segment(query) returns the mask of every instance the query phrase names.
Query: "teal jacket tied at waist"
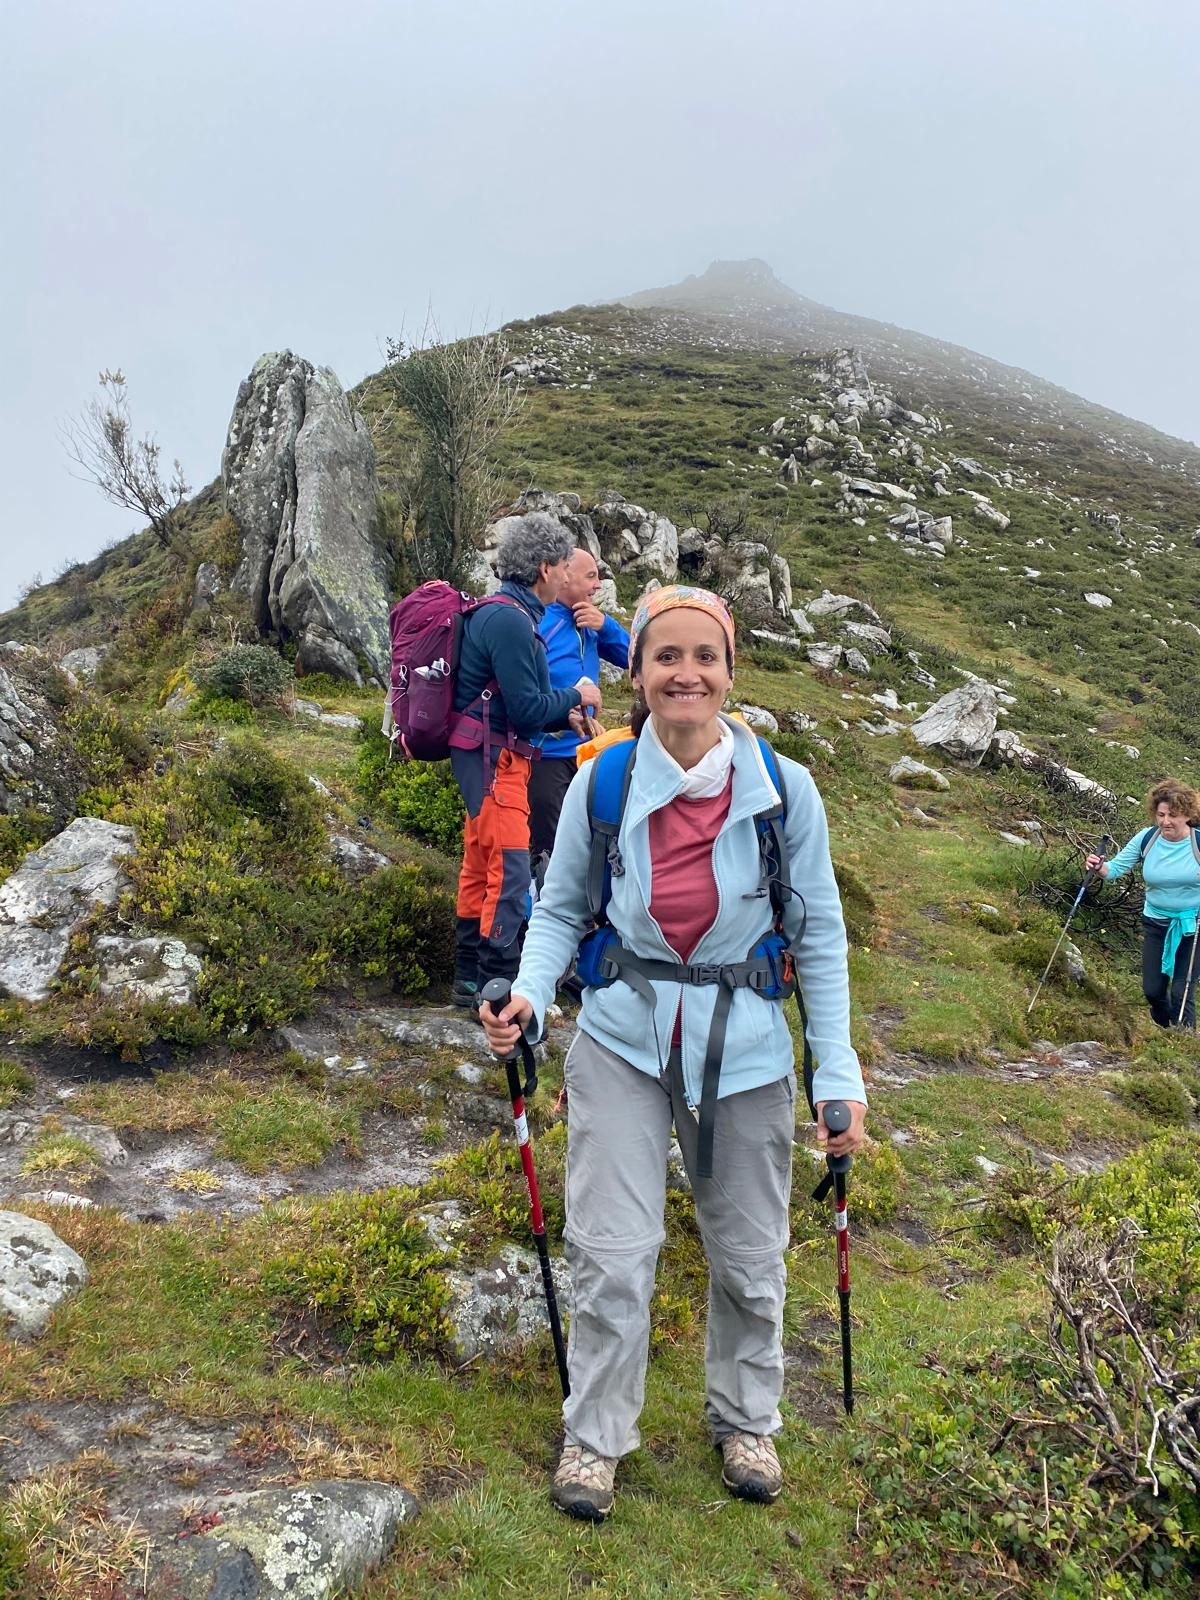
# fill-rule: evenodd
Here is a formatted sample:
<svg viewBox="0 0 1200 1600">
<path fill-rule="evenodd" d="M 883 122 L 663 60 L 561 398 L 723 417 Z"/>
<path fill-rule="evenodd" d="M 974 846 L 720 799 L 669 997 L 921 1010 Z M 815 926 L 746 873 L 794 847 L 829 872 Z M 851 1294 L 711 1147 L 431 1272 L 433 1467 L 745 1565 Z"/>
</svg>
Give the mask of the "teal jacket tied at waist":
<svg viewBox="0 0 1200 1600">
<path fill-rule="evenodd" d="M 866 1100 L 861 1070 L 850 1040 L 846 934 L 831 861 L 824 807 L 809 772 L 795 761 L 777 757 L 787 792 L 786 842 L 795 894 L 788 900 L 784 919 L 808 1013 L 808 1035 L 816 1062 L 815 1098 Z M 688 959 L 697 964 L 741 962 L 772 926 L 771 906 L 761 881 L 759 840 L 753 817 L 778 802 L 752 730 L 731 722 L 735 738 L 730 812 L 714 843 L 712 862 L 718 893 L 719 915 Z M 579 1028 L 641 1071 L 658 1077 L 663 1070 L 682 999 L 682 1073 L 689 1102 L 699 1105 L 705 1054 L 718 986 L 652 980 L 653 1003 L 623 982 L 584 989 Z M 531 1000 L 539 1025 L 588 925 L 586 883 L 590 836 L 587 808 L 588 769 L 586 765 L 573 779 L 565 799 L 549 869 L 528 930 L 514 990 Z M 645 959 L 679 962 L 649 911 L 652 892 L 648 817 L 679 794 L 684 774 L 656 742 L 643 733 L 618 839 L 623 870 L 613 873 L 608 918 L 625 948 Z M 777 1081 L 793 1070 L 795 1051 L 782 1004 L 738 988 L 732 999 L 719 1087 L 721 1097 Z"/>
</svg>

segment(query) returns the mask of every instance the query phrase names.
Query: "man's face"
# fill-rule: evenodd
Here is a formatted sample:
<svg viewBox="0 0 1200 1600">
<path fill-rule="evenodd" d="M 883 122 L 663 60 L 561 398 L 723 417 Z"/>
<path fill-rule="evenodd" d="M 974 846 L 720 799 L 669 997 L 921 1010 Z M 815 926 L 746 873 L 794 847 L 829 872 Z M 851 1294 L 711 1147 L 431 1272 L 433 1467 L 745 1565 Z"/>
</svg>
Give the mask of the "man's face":
<svg viewBox="0 0 1200 1600">
<path fill-rule="evenodd" d="M 596 561 L 587 550 L 577 550 L 568 564 L 567 577 L 558 596 L 560 603 L 572 607 L 580 602 L 591 601 L 598 590 L 601 582 Z"/>
<path fill-rule="evenodd" d="M 546 561 L 541 564 L 539 580 L 534 585 L 534 592 L 543 603 L 548 605 L 561 598 L 564 587 L 568 580 L 569 561 L 565 559 L 560 562 L 552 564 Z"/>
</svg>

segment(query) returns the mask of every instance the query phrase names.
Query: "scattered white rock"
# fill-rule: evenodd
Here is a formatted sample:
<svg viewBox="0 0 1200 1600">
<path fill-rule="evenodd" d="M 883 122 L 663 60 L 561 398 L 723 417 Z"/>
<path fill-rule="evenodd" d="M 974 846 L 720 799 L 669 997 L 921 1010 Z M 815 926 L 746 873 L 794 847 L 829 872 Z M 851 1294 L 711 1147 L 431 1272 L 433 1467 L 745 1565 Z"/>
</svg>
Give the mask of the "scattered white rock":
<svg viewBox="0 0 1200 1600">
<path fill-rule="evenodd" d="M 904 756 L 894 763 L 889 770 L 889 781 L 911 788 L 940 790 L 945 791 L 951 787 L 949 780 L 939 771 L 908 756 Z"/>
<path fill-rule="evenodd" d="M 1101 609 L 1110 608 L 1113 604 L 1112 598 L 1100 592 L 1085 592 L 1084 596 L 1085 602 L 1094 607 Z"/>
<path fill-rule="evenodd" d="M 45 1223 L 13 1211 L 0 1211 L 0 1328 L 12 1339 L 33 1339 L 44 1331 L 58 1303 L 87 1283 L 88 1273 L 84 1260 Z"/>
</svg>

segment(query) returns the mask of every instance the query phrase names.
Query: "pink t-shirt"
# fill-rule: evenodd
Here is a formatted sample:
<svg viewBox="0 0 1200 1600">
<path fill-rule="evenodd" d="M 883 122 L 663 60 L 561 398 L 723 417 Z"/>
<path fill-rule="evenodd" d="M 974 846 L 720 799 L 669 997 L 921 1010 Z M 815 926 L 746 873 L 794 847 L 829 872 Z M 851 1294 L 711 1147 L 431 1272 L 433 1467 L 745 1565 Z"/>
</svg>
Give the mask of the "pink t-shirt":
<svg viewBox="0 0 1200 1600">
<path fill-rule="evenodd" d="M 650 912 L 681 961 L 688 961 L 700 940 L 715 922 L 718 909 L 718 893 L 712 866 L 713 844 L 728 815 L 732 794 L 732 772 L 721 794 L 704 800 L 678 797 L 649 817 L 649 837 L 652 872 L 652 893 Z"/>
</svg>

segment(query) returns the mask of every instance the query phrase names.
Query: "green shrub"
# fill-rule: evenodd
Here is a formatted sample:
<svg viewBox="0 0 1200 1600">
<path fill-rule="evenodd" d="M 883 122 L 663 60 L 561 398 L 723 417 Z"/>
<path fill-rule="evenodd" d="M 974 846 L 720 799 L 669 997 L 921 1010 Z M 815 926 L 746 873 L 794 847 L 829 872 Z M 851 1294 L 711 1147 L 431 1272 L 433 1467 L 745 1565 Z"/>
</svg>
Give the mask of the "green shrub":
<svg viewBox="0 0 1200 1600">
<path fill-rule="evenodd" d="M 797 657 L 789 651 L 767 645 L 757 645 L 748 653 L 751 664 L 763 670 L 774 672 L 787 672 L 796 669 L 798 664 Z"/>
<path fill-rule="evenodd" d="M 252 726 L 255 720 L 253 707 L 245 700 L 231 698 L 225 695 L 212 695 L 205 692 L 198 696 L 188 708 L 186 713 L 188 721 L 208 721 L 228 726 Z"/>
<path fill-rule="evenodd" d="M 415 867 L 395 867 L 373 876 L 369 890 L 345 881 L 330 863 L 320 798 L 303 773 L 254 737 L 232 739 L 205 765 L 172 772 L 123 817 L 138 829 L 139 848 L 128 869 L 133 884 L 128 908 L 152 925 L 171 928 L 205 946 L 204 965 L 196 995 L 208 1024 L 239 1034 L 277 1026 L 305 1010 L 318 983 L 341 975 L 392 976 L 398 988 L 409 993 L 447 975 L 451 969 L 454 907 L 447 889 L 423 879 Z"/>
<path fill-rule="evenodd" d="M 359 790 L 400 830 L 453 855 L 460 854 L 465 813 L 460 793 L 448 763 L 397 762 L 389 757 L 387 740 L 374 728 L 364 736 L 358 755 L 356 780 Z"/>
<path fill-rule="evenodd" d="M 6 877 L 19 866 L 26 854 L 44 844 L 57 830 L 54 820 L 44 812 L 28 808 L 0 817 L 0 877 Z"/>
<path fill-rule="evenodd" d="M 413 1192 L 394 1189 L 366 1195 L 340 1195 L 315 1207 L 309 1215 L 311 1239 L 267 1269 L 267 1286 L 281 1298 L 330 1320 L 365 1353 L 385 1359 L 404 1349 L 416 1354 L 439 1355 L 447 1352 L 452 1330 L 448 1315 L 450 1291 L 439 1270 L 449 1258 L 431 1245 L 422 1226 L 411 1217 Z"/>
<path fill-rule="evenodd" d="M 1193 1102 L 1185 1087 L 1176 1077 L 1164 1072 L 1147 1071 L 1128 1076 L 1122 1084 L 1119 1093 L 1120 1100 L 1133 1111 L 1145 1114 L 1157 1122 L 1184 1124 L 1190 1121 L 1193 1113 Z"/>
<path fill-rule="evenodd" d="M 455 930 L 452 906 L 446 893 L 429 884 L 415 866 L 391 866 L 371 876 L 369 888 L 354 893 L 336 946 L 339 956 L 369 978 L 391 976 L 397 988 L 408 993 L 424 987 L 433 975 L 444 973 L 453 965 Z"/>
<path fill-rule="evenodd" d="M 256 708 L 279 704 L 294 686 L 294 672 L 277 652 L 264 645 L 235 645 L 221 655 L 208 667 L 198 674 L 199 683 L 209 696 L 243 701 Z"/>
</svg>

